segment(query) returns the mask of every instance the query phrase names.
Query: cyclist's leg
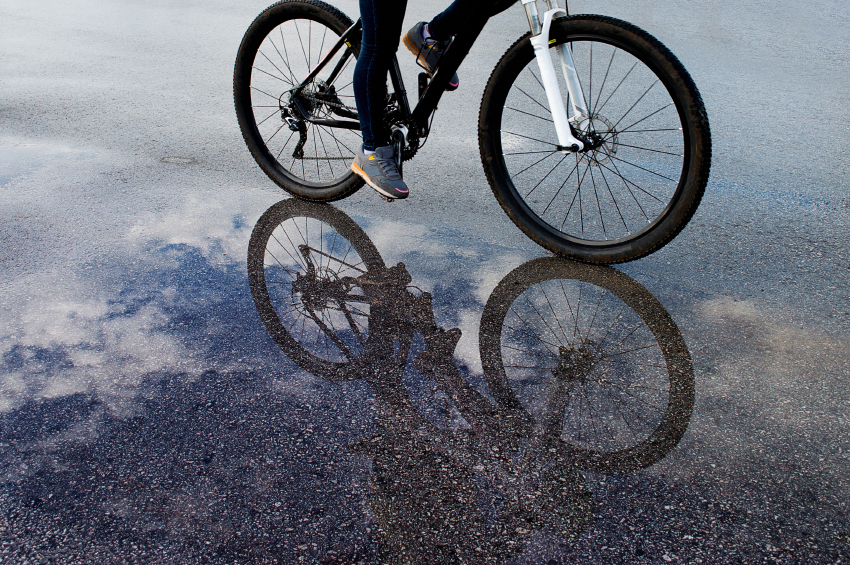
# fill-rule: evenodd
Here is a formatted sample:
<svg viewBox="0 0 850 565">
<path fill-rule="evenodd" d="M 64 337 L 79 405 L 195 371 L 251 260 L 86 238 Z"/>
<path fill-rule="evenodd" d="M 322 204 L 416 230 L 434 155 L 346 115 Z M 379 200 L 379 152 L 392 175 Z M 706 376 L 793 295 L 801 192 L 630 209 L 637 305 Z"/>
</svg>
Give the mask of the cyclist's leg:
<svg viewBox="0 0 850 565">
<path fill-rule="evenodd" d="M 398 48 L 402 22 L 405 12 L 407 0 L 360 0 L 363 35 L 360 54 L 354 72 L 354 95 L 360 121 L 364 148 L 371 151 L 379 147 L 390 145 L 390 136 L 383 123 L 383 113 L 386 103 L 386 84 L 388 71 Z"/>
<path fill-rule="evenodd" d="M 389 132 L 383 120 L 386 104 L 387 76 L 397 49 L 407 0 L 360 0 L 363 36 L 360 54 L 355 69 L 353 86 L 364 145 L 358 149 L 350 168 L 370 186 L 385 197 L 391 199 L 407 198 L 409 192 L 397 166 Z"/>
<path fill-rule="evenodd" d="M 475 10 L 485 9 L 489 11 L 488 16 L 489 18 L 507 9 L 514 4 L 515 0 L 502 0 L 494 2 L 487 6 L 477 0 L 455 0 L 448 8 L 433 18 L 427 25 L 431 38 L 437 41 L 445 41 L 457 34 Z"/>
<path fill-rule="evenodd" d="M 437 41 L 446 41 L 456 34 L 461 28 L 476 6 L 480 7 L 481 3 L 476 0 L 455 0 L 451 5 L 442 12 L 435 16 L 427 25 L 428 31 L 433 39 Z"/>
</svg>

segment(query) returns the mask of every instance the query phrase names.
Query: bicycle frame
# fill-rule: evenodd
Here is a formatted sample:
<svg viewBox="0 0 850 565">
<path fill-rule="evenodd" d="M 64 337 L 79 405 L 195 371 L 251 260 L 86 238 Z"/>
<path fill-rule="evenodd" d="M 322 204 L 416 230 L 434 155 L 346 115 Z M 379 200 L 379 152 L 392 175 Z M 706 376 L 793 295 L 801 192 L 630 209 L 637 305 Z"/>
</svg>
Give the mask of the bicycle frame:
<svg viewBox="0 0 850 565">
<path fill-rule="evenodd" d="M 522 0 L 532 34 L 531 38 L 559 141 L 557 148 L 564 153 L 580 151 L 584 145 L 573 133 L 578 131 L 571 123 L 578 123 L 588 116 L 580 83 L 576 73 L 570 48 L 562 45 L 557 46 L 561 69 L 568 88 L 573 114 L 572 118 L 568 118 L 565 105 L 555 74 L 554 66 L 549 53 L 549 30 L 554 17 L 568 14 L 567 9 L 558 7 L 558 0 L 547 0 L 548 7 L 541 25 L 536 7 L 536 0 Z M 453 75 L 460 66 L 492 15 L 486 12 L 476 11 L 471 14 L 464 27 L 464 31 L 454 37 L 449 48 L 445 53 L 435 73 L 425 88 L 415 108 L 411 111 L 397 59 L 394 57 L 389 72 L 402 119 L 411 121 L 416 125 L 420 138 L 428 135 L 429 119 L 435 110 Z M 312 82 L 344 45 L 349 49 L 340 59 L 325 82 L 329 87 L 338 76 L 351 54 L 352 40 L 358 40 L 362 31 L 362 24 L 360 18 L 346 30 L 324 58 L 295 90 L 292 97 L 296 105 L 302 105 L 296 95 Z M 331 127 L 360 130 L 359 122 L 344 120 L 307 118 L 311 123 Z M 299 107 L 305 117 L 310 113 Z"/>
</svg>

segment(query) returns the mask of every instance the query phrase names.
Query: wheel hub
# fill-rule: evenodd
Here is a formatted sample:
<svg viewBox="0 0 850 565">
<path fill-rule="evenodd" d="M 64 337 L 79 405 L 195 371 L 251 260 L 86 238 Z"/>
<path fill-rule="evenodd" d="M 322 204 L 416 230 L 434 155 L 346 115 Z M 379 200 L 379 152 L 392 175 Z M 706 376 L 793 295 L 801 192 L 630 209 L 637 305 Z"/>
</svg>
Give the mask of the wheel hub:
<svg viewBox="0 0 850 565">
<path fill-rule="evenodd" d="M 618 134 L 613 123 L 605 117 L 600 115 L 595 115 L 584 118 L 577 123 L 578 138 L 583 142 L 584 147 L 580 153 L 583 160 L 593 166 L 599 167 L 608 162 L 617 152 L 619 145 Z"/>
<path fill-rule="evenodd" d="M 592 340 L 575 345 L 559 347 L 559 358 L 558 367 L 552 371 L 556 378 L 569 382 L 578 381 L 585 381 L 599 360 L 596 354 L 596 348 Z"/>
</svg>

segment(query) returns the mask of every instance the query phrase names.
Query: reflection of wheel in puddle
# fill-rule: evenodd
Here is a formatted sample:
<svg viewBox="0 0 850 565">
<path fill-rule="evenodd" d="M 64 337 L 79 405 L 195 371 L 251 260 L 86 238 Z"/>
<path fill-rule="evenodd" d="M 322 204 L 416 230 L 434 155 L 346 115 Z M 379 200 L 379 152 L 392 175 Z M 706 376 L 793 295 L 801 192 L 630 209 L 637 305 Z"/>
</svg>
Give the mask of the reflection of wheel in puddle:
<svg viewBox="0 0 850 565">
<path fill-rule="evenodd" d="M 368 334 L 370 307 L 356 278 L 371 269 L 383 268 L 384 264 L 377 250 L 360 227 L 344 214 L 330 205 L 294 200 L 285 200 L 270 208 L 259 220 L 253 232 L 249 247 L 248 268 L 250 285 L 256 306 L 270 334 L 285 352 L 301 367 L 316 375 L 333 380 L 345 380 L 356 377 L 345 372 L 345 366 L 363 353 Z"/>
<path fill-rule="evenodd" d="M 504 408 L 524 409 L 533 419 L 538 433 L 557 440 L 564 452 L 585 470 L 604 473 L 626 472 L 652 465 L 669 453 L 682 437 L 691 415 L 694 393 L 693 370 L 684 340 L 670 316 L 659 302 L 633 279 L 609 267 L 584 265 L 554 258 L 531 261 L 515 269 L 500 282 L 488 301 L 483 315 L 479 340 L 484 371 L 493 394 Z"/>
</svg>

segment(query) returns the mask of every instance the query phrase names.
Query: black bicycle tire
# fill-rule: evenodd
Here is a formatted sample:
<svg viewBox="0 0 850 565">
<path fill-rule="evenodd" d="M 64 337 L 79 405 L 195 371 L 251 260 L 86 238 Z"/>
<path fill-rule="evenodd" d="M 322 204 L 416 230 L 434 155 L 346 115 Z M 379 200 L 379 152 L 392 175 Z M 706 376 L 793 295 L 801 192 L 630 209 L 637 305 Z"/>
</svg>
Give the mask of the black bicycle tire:
<svg viewBox="0 0 850 565">
<path fill-rule="evenodd" d="M 658 342 L 670 373 L 670 388 L 667 408 L 656 429 L 643 441 L 626 449 L 610 452 L 599 452 L 573 445 L 561 439 L 557 440 L 555 448 L 562 460 L 571 461 L 585 471 L 604 474 L 616 474 L 634 471 L 652 465 L 666 456 L 678 443 L 686 431 L 692 412 L 695 397 L 693 367 L 684 338 L 670 315 L 657 299 L 635 280 L 621 272 L 608 266 L 582 264 L 556 257 L 546 257 L 530 261 L 516 268 L 502 279 L 487 301 L 481 319 L 479 334 L 480 356 L 487 383 L 499 406 L 510 412 L 527 412 L 512 389 L 501 358 L 502 324 L 513 302 L 530 286 L 548 280 L 570 278 L 605 288 L 629 307 L 642 319 Z"/>
<path fill-rule="evenodd" d="M 654 252 L 670 242 L 686 226 L 698 207 L 708 182 L 711 158 L 711 142 L 708 118 L 700 95 L 691 77 L 675 56 L 653 36 L 631 24 L 609 17 L 593 15 L 580 15 L 557 19 L 552 23 L 550 37 L 559 44 L 570 38 L 603 38 L 619 48 L 628 45 L 628 52 L 637 57 L 659 77 L 676 103 L 684 125 L 690 129 L 684 139 L 689 145 L 686 170 L 670 203 L 648 232 L 611 244 L 581 244 L 574 238 L 565 237 L 538 217 L 519 195 L 507 171 L 501 151 L 500 129 L 501 115 L 508 92 L 518 74 L 534 56 L 529 34 L 524 35 L 508 49 L 492 72 L 483 95 L 479 116 L 479 145 L 482 164 L 493 193 L 508 216 L 528 237 L 543 247 L 557 254 L 585 262 L 610 264 L 635 260 Z"/>
<path fill-rule="evenodd" d="M 278 315 L 270 298 L 265 278 L 264 260 L 267 242 L 275 228 L 290 218 L 299 217 L 314 218 L 330 225 L 353 246 L 369 271 L 383 269 L 385 264 L 378 250 L 359 225 L 344 213 L 331 205 L 295 199 L 288 199 L 277 203 L 266 211 L 257 222 L 251 236 L 247 264 L 249 283 L 255 305 L 266 329 L 277 344 L 298 366 L 315 375 L 335 382 L 355 380 L 363 375 L 346 371 L 347 362 L 334 362 L 323 359 L 306 350 L 288 331 Z"/>
<path fill-rule="evenodd" d="M 324 202 L 339 200 L 351 195 L 364 185 L 363 180 L 351 171 L 337 182 L 327 184 L 307 182 L 289 173 L 274 157 L 266 146 L 257 126 L 252 110 L 250 83 L 255 56 L 263 41 L 272 30 L 285 21 L 302 18 L 322 23 L 340 35 L 353 24 L 349 17 L 334 7 L 319 0 L 282 0 L 265 9 L 250 25 L 241 42 L 235 62 L 233 85 L 235 110 L 243 138 L 253 158 L 270 179 L 293 196 L 311 201 Z M 359 55 L 360 37 L 351 38 L 351 47 L 355 57 Z"/>
</svg>

